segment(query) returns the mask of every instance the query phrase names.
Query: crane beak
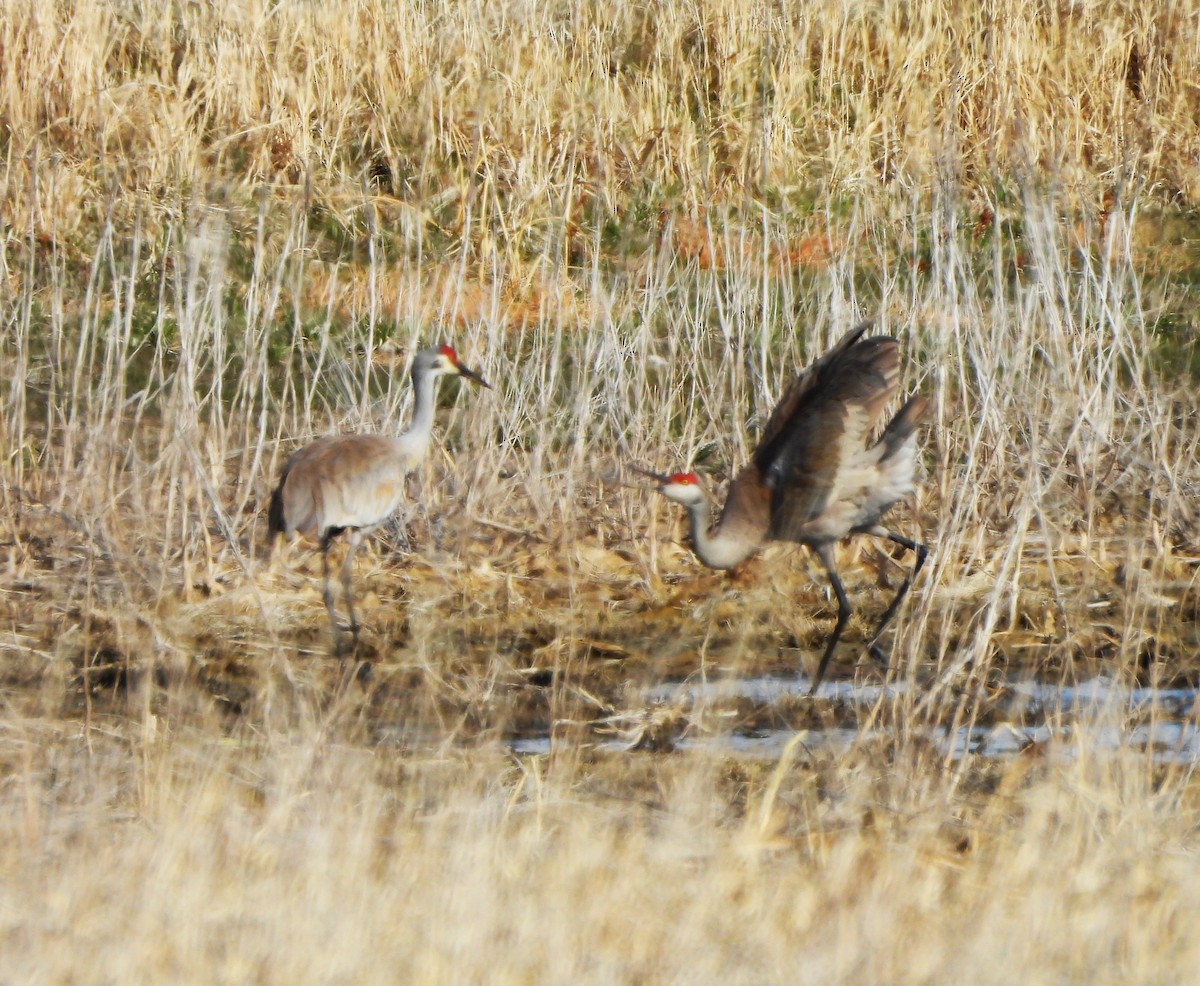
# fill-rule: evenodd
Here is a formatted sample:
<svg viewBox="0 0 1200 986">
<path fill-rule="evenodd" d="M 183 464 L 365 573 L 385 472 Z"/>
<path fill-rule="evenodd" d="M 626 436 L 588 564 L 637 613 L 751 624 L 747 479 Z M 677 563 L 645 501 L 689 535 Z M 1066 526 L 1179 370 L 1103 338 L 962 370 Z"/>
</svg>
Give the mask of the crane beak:
<svg viewBox="0 0 1200 986">
<path fill-rule="evenodd" d="M 490 384 L 480 375 L 461 363 L 455 363 L 456 367 L 460 376 L 462 376 L 474 381 L 486 388 L 492 389 Z"/>
<path fill-rule="evenodd" d="M 639 474 L 647 477 L 651 479 L 660 487 L 669 482 L 669 477 L 665 475 L 654 472 L 636 465 L 631 464 L 629 468 L 633 471 Z"/>
</svg>

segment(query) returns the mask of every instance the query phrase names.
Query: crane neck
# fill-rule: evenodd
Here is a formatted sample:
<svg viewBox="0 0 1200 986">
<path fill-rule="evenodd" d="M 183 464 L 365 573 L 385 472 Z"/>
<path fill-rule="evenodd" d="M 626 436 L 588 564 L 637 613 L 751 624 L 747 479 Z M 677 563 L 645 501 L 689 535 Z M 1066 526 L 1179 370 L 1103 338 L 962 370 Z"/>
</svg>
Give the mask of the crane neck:
<svg viewBox="0 0 1200 986">
<path fill-rule="evenodd" d="M 436 375 L 428 372 L 414 372 L 412 376 L 414 395 L 413 409 L 409 427 L 405 430 L 404 435 L 414 441 L 428 443 L 432 430 L 434 415 L 434 405 L 436 385 Z"/>
<path fill-rule="evenodd" d="M 711 512 L 707 499 L 703 499 L 687 505 L 690 533 L 695 553 L 703 564 L 714 569 L 730 569 L 747 559 L 757 547 L 757 543 L 738 537 L 732 532 L 718 528 L 716 532 L 710 532 Z"/>
</svg>

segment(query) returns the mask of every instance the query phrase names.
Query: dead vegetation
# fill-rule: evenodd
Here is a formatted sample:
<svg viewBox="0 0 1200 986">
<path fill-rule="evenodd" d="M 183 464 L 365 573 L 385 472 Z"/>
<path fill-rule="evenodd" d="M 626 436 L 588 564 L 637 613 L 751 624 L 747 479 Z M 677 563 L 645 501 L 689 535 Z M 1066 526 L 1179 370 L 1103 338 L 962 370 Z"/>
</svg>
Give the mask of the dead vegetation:
<svg viewBox="0 0 1200 986">
<path fill-rule="evenodd" d="M 1191 761 L 1151 730 L 1193 728 L 1197 633 L 1196 223 L 1200 56 L 1188 4 L 1062 3 L 551 4 L 235 3 L 185 6 L 85 0 L 52 6 L 6 3 L 0 22 L 0 448 L 0 935 L 14 982 L 195 980 L 422 982 L 808 981 L 1176 980 L 1194 968 L 1196 793 Z M 873 702 L 777 700 L 704 688 L 808 670 L 834 614 L 803 552 L 776 549 L 734 580 L 698 568 L 675 517 L 623 466 L 694 467 L 718 485 L 740 465 L 792 370 L 868 314 L 905 347 L 904 390 L 934 398 L 921 493 L 895 519 L 935 548 L 896 624 L 887 675 L 855 651 L 903 571 L 867 544 L 842 547 L 846 587 L 863 604 L 830 671 L 881 688 Z M 332 659 L 315 552 L 262 558 L 266 494 L 296 444 L 334 430 L 392 429 L 406 415 L 408 355 L 444 338 L 496 385 L 495 393 L 442 395 L 436 449 L 397 525 L 359 558 L 364 672 Z M 1017 682 L 1088 683 L 1100 676 L 1120 688 L 1180 686 L 1174 706 L 1040 707 Z M 1013 754 L 997 759 L 954 737 L 1016 735 Z M 783 735 L 767 758 L 738 753 Z"/>
</svg>

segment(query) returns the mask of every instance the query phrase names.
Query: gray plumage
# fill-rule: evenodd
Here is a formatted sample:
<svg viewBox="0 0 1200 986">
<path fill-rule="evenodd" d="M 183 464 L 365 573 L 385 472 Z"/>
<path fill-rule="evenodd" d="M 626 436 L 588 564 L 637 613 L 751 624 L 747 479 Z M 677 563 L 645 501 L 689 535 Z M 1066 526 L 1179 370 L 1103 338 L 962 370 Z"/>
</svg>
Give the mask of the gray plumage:
<svg viewBox="0 0 1200 986">
<path fill-rule="evenodd" d="M 271 499 L 268 515 L 268 530 L 272 545 L 280 533 L 289 539 L 298 534 L 317 539 L 323 555 L 323 596 L 340 654 L 341 646 L 327 555 L 333 538 L 346 530 L 350 542 L 341 572 L 352 633 L 356 642 L 359 627 L 354 611 L 351 587 L 352 562 L 359 543 L 392 515 L 403 500 L 407 475 L 425 458 L 431 441 L 436 379 L 443 375 L 461 375 L 489 387 L 482 377 L 460 363 L 454 349 L 445 345 L 417 353 L 412 366 L 414 401 L 410 426 L 400 435 L 337 435 L 316 440 L 295 452 L 285 464 Z"/>
<path fill-rule="evenodd" d="M 710 506 L 695 474 L 652 475 L 659 483 L 659 492 L 688 509 L 690 533 L 697 556 L 709 567 L 728 570 L 746 560 L 768 540 L 790 541 L 810 546 L 824 563 L 839 603 L 838 618 L 814 677 L 811 692 L 815 692 L 852 609 L 835 567 L 834 544 L 847 535 L 861 533 L 885 537 L 916 552 L 916 564 L 883 616 L 870 647 L 878 655 L 876 641 L 925 561 L 928 549 L 879 525 L 882 515 L 914 489 L 915 432 L 929 409 L 924 397 L 912 397 L 891 420 L 875 442 L 869 442 L 899 384 L 899 344 L 886 336 L 864 337 L 867 323 L 849 331 L 833 348 L 812 363 L 788 387 L 770 417 L 751 460 L 734 478 L 718 523 L 710 530 Z"/>
</svg>

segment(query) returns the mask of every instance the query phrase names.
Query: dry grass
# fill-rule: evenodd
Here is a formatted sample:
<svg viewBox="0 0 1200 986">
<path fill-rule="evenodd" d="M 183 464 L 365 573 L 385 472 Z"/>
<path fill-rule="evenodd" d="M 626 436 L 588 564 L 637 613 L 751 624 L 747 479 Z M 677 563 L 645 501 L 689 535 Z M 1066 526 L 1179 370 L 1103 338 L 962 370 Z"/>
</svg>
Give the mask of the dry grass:
<svg viewBox="0 0 1200 986">
<path fill-rule="evenodd" d="M 1153 750 L 1101 741 L 1158 715 L 1115 706 L 1084 722 L 1051 716 L 1052 738 L 1009 760 L 947 756 L 937 731 L 1029 725 L 1038 714 L 1014 698 L 1013 678 L 1196 685 L 1197 445 L 1192 359 L 1200 58 L 1193 5 L 1097 3 L 701 5 L 312 3 L 160 5 L 83 0 L 71 5 L 5 4 L 0 22 L 0 368 L 8 382 L 0 409 L 1 934 L 12 980 L 690 982 L 1171 981 L 1194 969 L 1196 790 L 1190 763 L 1157 763 Z M 833 616 L 804 554 L 775 548 L 739 582 L 700 570 L 659 498 L 624 483 L 623 464 L 694 465 L 719 485 L 743 459 L 791 372 L 865 314 L 904 342 L 906 387 L 934 397 L 922 492 L 896 522 L 935 547 L 893 634 L 893 679 L 907 687 L 866 708 L 831 702 L 658 701 L 647 689 L 666 681 L 795 672 L 820 644 Z M 310 554 L 267 569 L 259 555 L 265 498 L 289 450 L 329 430 L 390 429 L 406 415 L 408 354 L 444 337 L 498 386 L 486 394 L 444 387 L 438 442 L 411 509 L 358 567 L 370 678 L 341 682 Z M 845 546 L 846 582 L 863 609 L 846 636 L 860 642 L 901 571 L 872 545 Z M 704 738 L 798 729 L 783 758 L 745 762 Z M 549 754 L 515 756 L 512 739 L 550 736 Z M 836 726 L 853 730 L 835 752 L 814 739 Z"/>
<path fill-rule="evenodd" d="M 611 982 L 695 979 L 711 982 L 1011 980 L 1013 972 L 1036 979 L 1105 982 L 1151 981 L 1183 974 L 1195 961 L 1194 811 L 1177 777 L 1152 782 L 1141 763 L 1120 756 L 1053 766 L 1025 759 L 949 791 L 921 757 L 903 753 L 883 771 L 884 751 L 864 750 L 837 763 L 810 762 L 804 754 L 764 767 L 643 755 L 517 763 L 490 747 L 433 757 L 302 740 L 248 741 L 214 749 L 208 735 L 155 736 L 116 725 L 86 741 L 77 727 L 8 723 L 5 754 L 15 758 L 2 817 L 6 974 L 15 981 L 69 981 L 89 973 L 117 982 L 169 978 L 247 982 Z"/>
</svg>

